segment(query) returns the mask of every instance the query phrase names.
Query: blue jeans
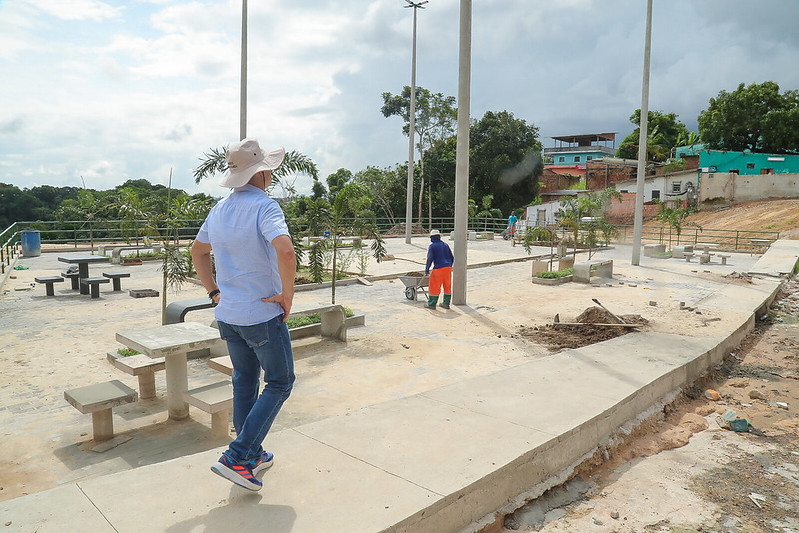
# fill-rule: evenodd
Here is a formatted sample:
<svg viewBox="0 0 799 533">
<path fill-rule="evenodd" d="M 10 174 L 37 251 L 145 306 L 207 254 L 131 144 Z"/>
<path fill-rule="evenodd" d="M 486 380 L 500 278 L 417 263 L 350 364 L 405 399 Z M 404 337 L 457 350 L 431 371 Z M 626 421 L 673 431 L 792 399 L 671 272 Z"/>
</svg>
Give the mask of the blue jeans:
<svg viewBox="0 0 799 533">
<path fill-rule="evenodd" d="M 266 322 L 249 326 L 241 326 L 218 322 L 221 337 L 226 341 L 233 367 L 232 383 L 234 396 L 233 409 L 233 421 L 237 436 L 225 453 L 231 459 L 238 462 L 259 458 L 263 451 L 262 444 L 282 405 L 289 396 L 295 380 L 293 355 L 289 333 L 282 314 Z M 262 369 L 265 386 L 259 396 Z"/>
</svg>

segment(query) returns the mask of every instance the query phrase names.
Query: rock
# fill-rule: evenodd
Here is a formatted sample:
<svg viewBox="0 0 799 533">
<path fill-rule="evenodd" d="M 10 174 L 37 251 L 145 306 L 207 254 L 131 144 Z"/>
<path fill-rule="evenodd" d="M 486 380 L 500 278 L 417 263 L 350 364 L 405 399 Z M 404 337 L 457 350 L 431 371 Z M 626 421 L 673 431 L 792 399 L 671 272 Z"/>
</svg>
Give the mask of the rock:
<svg viewBox="0 0 799 533">
<path fill-rule="evenodd" d="M 739 388 L 746 388 L 749 384 L 749 378 L 743 377 L 733 378 L 728 381 L 728 385 L 732 387 Z"/>
<path fill-rule="evenodd" d="M 704 417 L 694 413 L 685 413 L 680 419 L 678 425 L 690 429 L 692 433 L 696 433 L 705 430 L 708 426 L 708 422 Z"/>
<path fill-rule="evenodd" d="M 615 511 L 611 511 L 610 515 L 612 519 L 617 520 L 619 519 L 619 512 L 614 510 Z"/>
<path fill-rule="evenodd" d="M 757 390 L 753 389 L 754 390 L 750 390 L 748 394 L 750 399 L 755 399 L 766 400 L 766 399 L 765 395 L 761 392 Z"/>
</svg>

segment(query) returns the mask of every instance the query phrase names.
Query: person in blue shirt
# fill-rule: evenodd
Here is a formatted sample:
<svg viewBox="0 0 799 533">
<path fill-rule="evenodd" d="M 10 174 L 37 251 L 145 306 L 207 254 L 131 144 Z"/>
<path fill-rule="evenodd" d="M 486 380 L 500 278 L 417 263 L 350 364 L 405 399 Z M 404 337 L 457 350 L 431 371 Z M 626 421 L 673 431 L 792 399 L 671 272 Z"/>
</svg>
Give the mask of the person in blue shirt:
<svg viewBox="0 0 799 533">
<path fill-rule="evenodd" d="M 518 219 L 512 211 L 508 219 L 508 232 L 512 239 L 513 235 L 514 237 L 515 231 L 515 227 L 518 220 Z"/>
<path fill-rule="evenodd" d="M 430 234 L 431 245 L 429 245 L 425 270 L 425 274 L 430 274 L 429 283 L 429 292 L 428 301 L 425 305 L 426 308 L 435 309 L 442 289 L 444 293 L 441 308 L 449 309 L 451 300 L 451 283 L 452 267 L 454 258 L 450 248 L 445 242 L 441 241 L 440 232 L 437 230 L 432 230 Z M 433 267 L 432 273 L 430 273 L 431 264 Z"/>
<path fill-rule="evenodd" d="M 222 338 L 226 341 L 233 368 L 233 420 L 236 436 L 222 456 L 211 468 L 213 472 L 249 490 L 259 491 L 263 484 L 256 476 L 273 465 L 273 454 L 264 451 L 262 444 L 282 405 L 289 396 L 295 380 L 293 355 L 286 323 L 293 302 L 296 258 L 283 213 L 279 205 L 264 192 L 271 185 L 272 173 L 282 162 L 285 152 L 283 147 L 264 153 L 256 139 L 247 138 L 231 145 L 225 154 L 230 172 L 219 185 L 233 188 L 232 193 L 214 206 L 203 223 L 191 248 L 191 254 L 198 276 L 215 305 L 215 315 Z M 261 378 L 266 384 L 260 392 Z"/>
</svg>

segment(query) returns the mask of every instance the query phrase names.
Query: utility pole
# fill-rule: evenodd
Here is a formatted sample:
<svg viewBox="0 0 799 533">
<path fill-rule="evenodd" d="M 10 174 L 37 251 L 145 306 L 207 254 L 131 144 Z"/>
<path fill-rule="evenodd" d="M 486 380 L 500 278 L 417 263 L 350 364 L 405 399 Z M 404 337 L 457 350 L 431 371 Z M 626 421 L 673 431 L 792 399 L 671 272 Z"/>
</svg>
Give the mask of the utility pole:
<svg viewBox="0 0 799 533">
<path fill-rule="evenodd" d="M 634 217 L 634 236 L 631 263 L 635 266 L 640 265 L 640 254 L 642 238 L 644 191 L 647 150 L 648 122 L 648 109 L 650 62 L 652 14 L 653 0 L 648 0 L 647 5 L 646 31 L 645 38 L 643 74 L 640 125 L 638 155 L 636 199 Z"/>
<path fill-rule="evenodd" d="M 469 154 L 471 42 L 472 0 L 460 0 L 460 17 L 458 103 L 455 197 L 455 229 L 453 276 L 453 303 L 457 305 L 466 305 L 467 270 L 466 266 L 467 256 Z"/>
<path fill-rule="evenodd" d="M 247 25 L 247 0 L 242 0 L 242 20 L 241 43 L 241 70 L 240 93 L 240 140 L 246 139 L 247 113 Z"/>
<path fill-rule="evenodd" d="M 402 6 L 406 8 L 413 8 L 413 28 L 412 61 L 411 86 L 409 121 L 409 145 L 408 168 L 407 186 L 406 195 L 406 217 L 405 240 L 406 244 L 410 244 L 411 240 L 413 192 L 414 162 L 415 111 L 416 91 L 416 46 L 417 24 L 417 9 L 424 9 L 423 5 L 429 2 L 429 0 L 425 0 L 421 2 L 414 2 L 410 0 L 405 0 L 408 5 Z"/>
</svg>

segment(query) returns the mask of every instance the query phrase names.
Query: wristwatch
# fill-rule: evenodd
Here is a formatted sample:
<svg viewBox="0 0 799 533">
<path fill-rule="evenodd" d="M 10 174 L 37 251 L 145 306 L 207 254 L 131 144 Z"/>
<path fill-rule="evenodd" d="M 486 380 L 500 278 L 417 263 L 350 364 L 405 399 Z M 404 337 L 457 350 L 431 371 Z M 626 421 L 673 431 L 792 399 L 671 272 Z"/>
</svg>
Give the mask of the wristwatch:
<svg viewBox="0 0 799 533">
<path fill-rule="evenodd" d="M 208 293 L 208 297 L 213 301 L 214 296 L 215 296 L 220 293 L 220 290 L 217 288 Z"/>
</svg>

